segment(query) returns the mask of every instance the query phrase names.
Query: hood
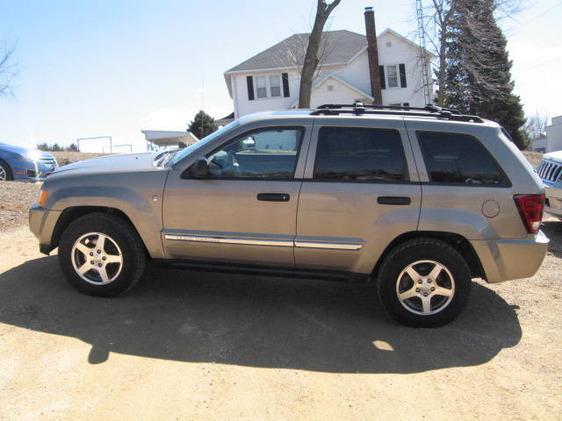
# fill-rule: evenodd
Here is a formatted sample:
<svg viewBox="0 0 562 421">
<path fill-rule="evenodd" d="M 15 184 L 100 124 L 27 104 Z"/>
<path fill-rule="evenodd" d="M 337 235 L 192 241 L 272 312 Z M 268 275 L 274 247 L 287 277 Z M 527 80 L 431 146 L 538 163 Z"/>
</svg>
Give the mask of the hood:
<svg viewBox="0 0 562 421">
<path fill-rule="evenodd" d="M 58 168 L 50 177 L 54 178 L 58 175 L 89 175 L 115 173 L 127 173 L 153 171 L 162 170 L 162 168 L 154 166 L 154 159 L 158 154 L 154 152 L 148 152 L 146 153 L 111 155 L 80 161 Z"/>
<path fill-rule="evenodd" d="M 551 152 L 544 155 L 543 158 L 546 159 L 559 162 L 562 162 L 562 150 L 559 151 Z"/>
<path fill-rule="evenodd" d="M 38 157 L 47 157 L 52 158 L 51 154 L 43 151 L 39 151 L 38 149 L 31 147 L 26 147 L 22 146 L 3 143 L 0 142 L 0 150 L 2 150 L 18 154 L 23 156 L 27 156 L 32 153 Z"/>
</svg>

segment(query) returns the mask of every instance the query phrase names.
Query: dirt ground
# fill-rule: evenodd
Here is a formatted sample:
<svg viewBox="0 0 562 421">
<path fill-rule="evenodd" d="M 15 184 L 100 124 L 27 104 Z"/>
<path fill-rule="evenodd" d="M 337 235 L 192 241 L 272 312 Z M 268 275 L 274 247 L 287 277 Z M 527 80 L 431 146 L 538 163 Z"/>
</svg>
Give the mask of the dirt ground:
<svg viewBox="0 0 562 421">
<path fill-rule="evenodd" d="M 458 320 L 441 329 L 409 329 L 390 321 L 375 300 L 373 286 L 176 271 L 152 267 L 143 281 L 130 293 L 116 299 L 93 298 L 78 294 L 64 281 L 55 256 L 46 257 L 37 252 L 37 242 L 25 226 L 0 232 L 0 413 L 0 419 L 239 419 L 411 419 L 562 419 L 562 330 L 562 223 L 549 220 L 543 228 L 552 241 L 544 266 L 534 278 L 491 285 L 475 282 L 469 305 Z"/>
</svg>

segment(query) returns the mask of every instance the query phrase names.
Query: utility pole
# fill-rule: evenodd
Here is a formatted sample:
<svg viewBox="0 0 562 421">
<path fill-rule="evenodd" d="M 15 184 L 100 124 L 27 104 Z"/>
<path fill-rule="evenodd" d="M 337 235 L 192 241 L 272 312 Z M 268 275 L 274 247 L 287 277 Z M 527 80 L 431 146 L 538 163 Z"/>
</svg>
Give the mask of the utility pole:
<svg viewBox="0 0 562 421">
<path fill-rule="evenodd" d="M 419 46 L 419 63 L 422 68 L 422 85 L 425 103 L 427 104 L 433 102 L 431 96 L 431 81 L 429 73 L 429 58 L 426 52 L 426 46 L 423 11 L 423 4 L 422 0 L 416 0 L 416 8 L 418 28 Z"/>
</svg>

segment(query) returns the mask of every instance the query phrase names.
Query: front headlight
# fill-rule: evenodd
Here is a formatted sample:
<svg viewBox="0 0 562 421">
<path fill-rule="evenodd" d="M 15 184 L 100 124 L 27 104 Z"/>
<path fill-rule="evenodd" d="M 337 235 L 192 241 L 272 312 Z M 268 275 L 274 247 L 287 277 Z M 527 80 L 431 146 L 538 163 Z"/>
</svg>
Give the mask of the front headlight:
<svg viewBox="0 0 562 421">
<path fill-rule="evenodd" d="M 41 152 L 36 150 L 33 150 L 26 153 L 26 158 L 27 158 L 32 161 L 39 161 L 42 156 Z"/>
</svg>

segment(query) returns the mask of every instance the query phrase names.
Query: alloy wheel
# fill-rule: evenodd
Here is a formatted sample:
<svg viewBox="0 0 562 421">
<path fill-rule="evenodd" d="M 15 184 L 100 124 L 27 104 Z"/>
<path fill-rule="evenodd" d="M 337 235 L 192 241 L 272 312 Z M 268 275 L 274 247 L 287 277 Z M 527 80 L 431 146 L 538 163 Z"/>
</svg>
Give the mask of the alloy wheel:
<svg viewBox="0 0 562 421">
<path fill-rule="evenodd" d="M 454 296 L 455 290 L 455 281 L 453 276 L 449 270 L 442 264 L 436 261 L 430 260 L 421 260 L 410 264 L 399 275 L 396 282 L 396 293 L 399 301 L 404 308 L 412 313 L 425 316 L 436 314 L 444 310 L 451 302 Z"/>
<path fill-rule="evenodd" d="M 83 234 L 74 244 L 71 253 L 71 258 L 74 269 L 79 276 L 86 282 L 96 285 L 105 285 L 114 281 L 120 275 L 123 265 L 123 255 L 118 245 L 112 238 L 105 234 L 96 232 Z"/>
</svg>

